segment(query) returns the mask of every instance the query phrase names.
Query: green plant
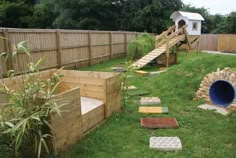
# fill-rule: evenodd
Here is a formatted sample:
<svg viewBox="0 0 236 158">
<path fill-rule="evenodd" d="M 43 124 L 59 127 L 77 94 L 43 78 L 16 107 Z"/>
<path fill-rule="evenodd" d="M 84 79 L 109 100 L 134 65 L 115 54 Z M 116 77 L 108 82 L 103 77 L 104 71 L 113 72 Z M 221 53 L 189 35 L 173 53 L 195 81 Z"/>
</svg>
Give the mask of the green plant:
<svg viewBox="0 0 236 158">
<path fill-rule="evenodd" d="M 128 50 L 127 57 L 130 61 L 131 60 L 137 59 L 145 55 L 151 51 L 155 48 L 155 38 L 149 34 L 147 33 L 143 33 L 141 34 L 134 40 L 128 45 Z"/>
<path fill-rule="evenodd" d="M 9 87 L 5 81 L 2 77 L 0 81 L 1 93 L 1 98 L 4 96 L 5 100 L 0 110 L 0 135 L 1 145 L 0 149 L 3 148 L 9 152 L 9 156 L 16 157 L 43 157 L 49 154 L 51 149 L 50 138 L 51 140 L 50 129 L 51 128 L 50 121 L 50 113 L 56 113 L 60 116 L 63 111 L 59 109 L 67 103 L 58 104 L 58 100 L 52 99 L 55 93 L 57 93 L 57 88 L 60 82 L 61 75 L 59 70 L 50 77 L 45 79 L 40 76 L 39 67 L 44 59 L 40 59 L 37 63 L 28 63 L 29 72 L 22 76 L 17 78 L 20 80 L 19 85 L 17 85 L 21 88 L 15 88 Z M 20 42 L 16 47 L 12 57 L 13 59 L 19 52 L 23 52 L 30 56 L 30 52 L 26 46 L 26 42 Z M 15 75 L 13 70 L 9 70 L 7 74 L 8 78 L 14 83 Z M 7 53 L 2 53 L 1 57 L 6 56 Z"/>
<path fill-rule="evenodd" d="M 127 93 L 129 87 L 129 83 L 128 80 L 130 76 L 131 78 L 135 70 L 135 67 L 130 66 L 132 62 L 130 61 L 126 61 L 125 64 L 124 69 L 126 71 L 121 74 L 121 83 L 122 99 L 122 106 L 123 104 L 122 109 L 124 111 L 126 111 L 126 105 L 129 98 L 129 96 L 128 91 Z"/>
</svg>

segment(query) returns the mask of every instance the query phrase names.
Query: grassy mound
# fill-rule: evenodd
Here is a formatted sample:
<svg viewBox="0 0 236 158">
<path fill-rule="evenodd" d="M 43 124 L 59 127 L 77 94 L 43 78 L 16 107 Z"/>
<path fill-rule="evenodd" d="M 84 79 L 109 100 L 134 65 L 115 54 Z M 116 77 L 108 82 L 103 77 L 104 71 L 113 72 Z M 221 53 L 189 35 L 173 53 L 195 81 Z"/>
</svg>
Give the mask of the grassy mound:
<svg viewBox="0 0 236 158">
<path fill-rule="evenodd" d="M 164 114 L 158 115 L 147 115 L 138 113 L 139 100 L 140 96 L 130 96 L 126 109 L 130 112 L 116 114 L 112 117 L 100 128 L 91 133 L 65 153 L 60 156 L 69 158 L 78 157 L 85 158 L 88 157 L 105 158 L 114 157 L 119 158 L 146 157 L 151 158 L 162 157 L 166 158 L 201 157 L 214 157 L 221 158 L 223 157 L 232 158 L 236 157 L 236 111 L 227 116 L 223 116 L 212 111 L 205 111 L 196 107 L 204 102 L 202 101 L 192 101 L 203 77 L 210 72 L 214 71 L 219 67 L 236 67 L 236 56 L 230 56 L 214 55 L 202 53 L 198 59 L 195 54 L 190 54 L 189 59 L 185 60 L 185 53 L 179 54 L 179 63 L 169 68 L 168 71 L 156 76 L 146 76 L 148 77 L 135 76 L 130 79 L 131 84 L 142 90 L 147 90 L 152 93 L 147 96 L 159 96 L 162 102 L 162 106 L 168 106 L 170 111 L 168 115 Z M 178 152 L 162 152 L 149 149 L 149 138 L 152 136 L 179 136 L 183 145 L 183 150 Z M 140 127 L 140 117 L 174 117 L 178 120 L 180 127 L 177 129 L 165 129 L 153 130 L 145 129 Z M 100 70 L 106 69 L 110 62 L 108 62 L 100 65 Z M 112 62 L 114 65 L 122 63 L 125 61 L 120 59 Z M 96 65 L 85 69 L 97 69 Z"/>
</svg>

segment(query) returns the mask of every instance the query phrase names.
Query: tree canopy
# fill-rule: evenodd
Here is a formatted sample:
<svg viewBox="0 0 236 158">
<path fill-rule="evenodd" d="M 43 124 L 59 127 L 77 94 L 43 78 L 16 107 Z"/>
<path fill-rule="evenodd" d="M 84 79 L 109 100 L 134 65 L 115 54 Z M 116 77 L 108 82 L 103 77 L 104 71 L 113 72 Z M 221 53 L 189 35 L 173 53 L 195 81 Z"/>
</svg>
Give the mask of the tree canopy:
<svg viewBox="0 0 236 158">
<path fill-rule="evenodd" d="M 173 23 L 169 18 L 172 12 L 179 10 L 197 12 L 201 14 L 206 20 L 203 22 L 202 33 L 236 33 L 236 12 L 233 12 L 228 15 L 211 15 L 205 7 L 198 8 L 190 5 L 184 5 L 181 0 L 102 0 L 2 0 L 0 3 L 0 27 L 33 28 L 52 28 L 75 29 L 100 30 L 116 30 L 148 32 L 160 33 Z"/>
</svg>

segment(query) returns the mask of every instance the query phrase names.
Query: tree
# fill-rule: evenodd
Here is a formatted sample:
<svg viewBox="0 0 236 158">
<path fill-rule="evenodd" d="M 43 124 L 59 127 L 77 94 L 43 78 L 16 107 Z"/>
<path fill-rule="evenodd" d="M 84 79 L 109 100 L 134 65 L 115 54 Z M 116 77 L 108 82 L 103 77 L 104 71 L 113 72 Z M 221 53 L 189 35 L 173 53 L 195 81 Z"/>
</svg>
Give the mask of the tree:
<svg viewBox="0 0 236 158">
<path fill-rule="evenodd" d="M 29 27 L 38 28 L 51 28 L 53 27 L 52 24 L 54 20 L 55 20 L 59 13 L 57 12 L 56 11 L 56 0 L 41 0 L 39 3 L 34 6 L 34 10 L 33 15 L 31 18 L 31 22 L 32 21 L 29 25 Z"/>
<path fill-rule="evenodd" d="M 124 30 L 142 31 L 153 32 L 159 33 L 166 29 L 171 23 L 170 17 L 171 13 L 175 11 L 180 9 L 182 6 L 182 2 L 179 0 L 165 1 L 167 0 L 126 0 L 128 1 L 123 1 L 121 14 L 118 19 L 118 25 L 119 23 L 121 29 Z"/>
<path fill-rule="evenodd" d="M 228 33 L 228 28 L 226 20 L 227 20 L 227 16 L 219 15 L 221 14 L 217 14 L 215 15 L 211 15 L 210 17 L 211 23 L 211 27 L 210 31 L 211 29 L 210 33 L 218 34 L 221 33 Z"/>
<path fill-rule="evenodd" d="M 33 12 L 33 1 L 29 0 L 3 0 L 5 1 L 0 1 L 0 26 L 5 27 L 28 27 L 28 25 L 30 22 L 30 18 Z"/>
<path fill-rule="evenodd" d="M 228 33 L 232 33 L 235 34 L 236 32 L 236 12 L 232 12 L 227 16 L 226 23 L 228 27 L 227 26 L 228 30 Z"/>
<path fill-rule="evenodd" d="M 87 29 L 108 30 L 116 30 L 117 28 L 115 24 L 115 20 L 119 12 L 117 1 L 107 0 L 71 0 L 69 1 L 65 0 L 61 0 L 57 2 L 57 7 L 60 14 L 53 23 L 53 26 L 59 28 L 66 28 Z"/>
<path fill-rule="evenodd" d="M 64 0 L 60 0 L 57 4 L 58 5 L 59 13 L 60 14 L 56 19 L 53 24 L 54 27 L 61 28 L 89 29 L 104 30 L 119 30 L 140 31 L 157 32 L 159 33 L 165 29 L 169 26 L 171 22 L 169 17 L 173 11 L 178 10 L 183 6 L 181 0 L 174 0 L 170 1 L 162 0 L 85 0 L 72 0 L 68 1 Z"/>
</svg>

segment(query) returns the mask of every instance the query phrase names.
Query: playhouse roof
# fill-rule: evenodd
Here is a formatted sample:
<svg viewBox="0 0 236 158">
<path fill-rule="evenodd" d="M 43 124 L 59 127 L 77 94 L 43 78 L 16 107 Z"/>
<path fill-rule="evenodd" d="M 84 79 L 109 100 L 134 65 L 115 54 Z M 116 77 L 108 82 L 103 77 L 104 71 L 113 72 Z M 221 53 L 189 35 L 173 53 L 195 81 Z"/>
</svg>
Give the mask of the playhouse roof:
<svg viewBox="0 0 236 158">
<path fill-rule="evenodd" d="M 204 21 L 204 18 L 198 13 L 185 12 L 181 11 L 176 11 L 169 17 L 174 20 L 175 20 L 177 16 L 181 15 L 181 16 L 185 17 L 190 20 L 197 20 Z"/>
</svg>

